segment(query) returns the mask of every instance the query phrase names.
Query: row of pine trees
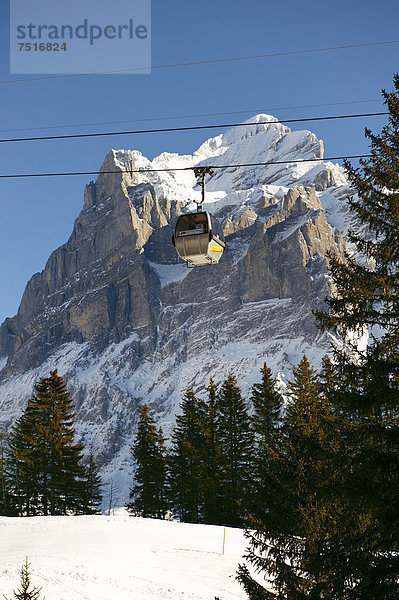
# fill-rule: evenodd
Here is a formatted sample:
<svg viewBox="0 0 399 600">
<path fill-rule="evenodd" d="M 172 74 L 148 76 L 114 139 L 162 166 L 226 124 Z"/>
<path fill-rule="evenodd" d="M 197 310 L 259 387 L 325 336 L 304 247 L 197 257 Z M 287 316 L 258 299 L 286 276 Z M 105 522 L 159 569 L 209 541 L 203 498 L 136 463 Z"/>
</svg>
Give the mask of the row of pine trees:
<svg viewBox="0 0 399 600">
<path fill-rule="evenodd" d="M 83 445 L 75 442 L 73 402 L 63 379 L 55 369 L 48 378 L 41 378 L 34 388 L 34 392 L 21 416 L 17 420 L 8 436 L 1 436 L 0 457 L 0 514 L 8 516 L 54 515 L 65 514 L 90 514 L 97 511 L 102 498 L 101 489 L 101 482 L 92 451 L 87 462 L 83 457 Z"/>
<path fill-rule="evenodd" d="M 293 372 L 293 377 L 286 387 L 283 399 L 276 381 L 266 363 L 261 370 L 261 382 L 253 384 L 249 405 L 243 398 L 235 376 L 230 373 L 219 389 L 211 379 L 207 390 L 207 399 L 200 398 L 189 388 L 185 393 L 171 438 L 170 446 L 167 451 L 162 430 L 157 428 L 146 403 L 139 410 L 138 430 L 132 452 L 136 465 L 135 483 L 127 507 L 134 514 L 146 517 L 164 518 L 169 515 L 186 522 L 243 526 L 250 515 L 259 519 L 267 513 L 272 514 L 277 526 L 296 528 L 290 521 L 295 521 L 300 490 L 304 493 L 305 486 L 312 489 L 327 471 L 329 457 L 336 444 L 335 438 L 330 439 L 333 415 L 329 399 L 329 390 L 334 377 L 334 367 L 328 358 L 320 375 L 304 356 Z M 297 484 L 298 490 L 290 500 L 287 490 Z"/>
<path fill-rule="evenodd" d="M 235 376 L 230 373 L 218 390 L 212 378 L 206 390 L 207 399 L 199 398 L 189 387 L 184 396 L 167 451 L 162 430 L 157 428 L 146 403 L 139 410 L 138 430 L 132 452 L 136 465 L 135 484 L 130 494 L 130 501 L 127 506 L 133 514 L 149 517 L 164 518 L 169 515 L 186 522 L 242 526 L 247 506 L 254 492 L 255 471 L 261 463 L 259 454 L 263 452 L 262 445 L 273 427 L 278 427 L 283 401 L 271 372 L 265 364 L 262 370 L 262 382 L 253 386 L 251 398 L 254 413 L 250 416 L 247 403 L 243 397 Z M 260 471 L 257 478 L 263 477 Z"/>
</svg>

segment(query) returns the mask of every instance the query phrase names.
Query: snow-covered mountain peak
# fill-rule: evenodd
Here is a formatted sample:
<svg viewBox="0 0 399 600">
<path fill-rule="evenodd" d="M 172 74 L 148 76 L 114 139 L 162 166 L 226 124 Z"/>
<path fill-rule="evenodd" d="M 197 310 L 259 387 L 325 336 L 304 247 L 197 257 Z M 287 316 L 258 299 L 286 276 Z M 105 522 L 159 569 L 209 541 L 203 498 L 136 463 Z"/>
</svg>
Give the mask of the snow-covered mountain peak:
<svg viewBox="0 0 399 600">
<path fill-rule="evenodd" d="M 276 151 L 278 144 L 283 144 L 285 153 L 289 153 L 310 143 L 315 145 L 313 158 L 322 158 L 323 154 L 322 142 L 317 140 L 316 136 L 307 130 L 292 132 L 290 128 L 279 122 L 277 118 L 272 115 L 260 113 L 243 122 L 242 126 L 232 127 L 224 133 L 209 139 L 202 144 L 193 156 L 201 160 L 205 160 L 227 155 L 232 153 L 246 156 L 246 162 L 251 162 L 259 161 L 262 157 L 266 160 L 271 160 L 270 154 Z M 241 148 L 239 153 L 233 150 L 238 144 Z"/>
<path fill-rule="evenodd" d="M 208 165 L 216 167 L 214 177 L 207 182 L 208 202 L 212 203 L 216 212 L 225 205 L 237 203 L 237 193 L 252 191 L 271 185 L 286 188 L 296 185 L 315 186 L 317 190 L 323 190 L 334 185 L 343 185 L 347 183 L 340 167 L 331 163 L 323 164 L 324 143 L 308 130 L 293 131 L 281 123 L 272 115 L 260 113 L 245 121 L 242 126 L 232 128 L 207 140 L 191 155 L 164 152 L 150 160 L 137 151 L 113 151 L 116 163 L 129 169 L 133 160 L 135 169 L 155 171 L 140 173 L 137 178 L 139 182 L 152 184 L 159 196 L 167 197 L 173 202 L 181 202 L 189 208 L 194 206 L 193 201 L 199 199 L 200 191 L 191 167 Z M 223 203 L 218 206 L 217 200 L 223 199 Z"/>
<path fill-rule="evenodd" d="M 269 133 L 269 137 L 278 138 L 292 131 L 287 127 L 279 122 L 275 116 L 261 113 L 250 118 L 243 122 L 242 126 L 231 128 L 223 135 L 223 145 L 231 145 L 256 136 L 261 135 L 265 132 Z"/>
</svg>

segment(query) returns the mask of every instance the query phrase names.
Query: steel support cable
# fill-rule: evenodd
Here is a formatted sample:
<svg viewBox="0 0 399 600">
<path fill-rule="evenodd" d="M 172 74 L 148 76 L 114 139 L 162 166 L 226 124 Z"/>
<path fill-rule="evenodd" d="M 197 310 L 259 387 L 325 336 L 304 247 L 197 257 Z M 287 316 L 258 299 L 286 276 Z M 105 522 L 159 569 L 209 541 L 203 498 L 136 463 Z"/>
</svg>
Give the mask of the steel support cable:
<svg viewBox="0 0 399 600">
<path fill-rule="evenodd" d="M 129 119 L 113 121 L 106 121 L 86 123 L 55 125 L 47 125 L 32 127 L 25 127 L 1 129 L 0 133 L 16 131 L 28 131 L 50 129 L 56 129 L 105 125 L 146 122 L 169 120 L 180 119 L 197 118 L 241 114 L 247 113 L 254 114 L 271 114 L 271 111 L 322 107 L 329 106 L 339 106 L 351 104 L 372 103 L 381 102 L 381 98 L 376 99 L 364 100 L 358 100 L 302 105 L 296 106 L 276 107 L 272 107 L 261 109 L 249 109 L 225 112 L 179 115 L 159 117 L 149 117 L 138 119 Z"/>
<path fill-rule="evenodd" d="M 77 176 L 89 175 L 112 174 L 125 173 L 129 174 L 138 173 L 176 172 L 183 171 L 191 171 L 196 167 L 183 167 L 150 169 L 133 169 L 102 171 L 61 172 L 55 173 L 35 173 L 13 174 L 0 174 L 0 178 L 18 178 L 41 177 Z M 312 162 L 319 162 L 341 160 L 347 160 L 365 158 L 370 158 L 372 155 L 353 155 L 349 156 L 342 156 L 292 160 L 286 161 L 273 161 L 254 163 L 226 164 L 227 165 L 205 165 L 215 170 L 220 169 L 250 167 L 259 167 L 272 165 L 289 164 Z"/>
<path fill-rule="evenodd" d="M 244 123 L 235 123 L 179 127 L 148 129 L 142 130 L 102 132 L 74 134 L 47 136 L 41 136 L 21 138 L 16 138 L 0 139 L 0 143 L 26 142 L 86 138 L 101 137 L 123 135 L 129 135 L 191 131 L 226 128 L 248 127 L 261 125 L 284 124 L 289 123 L 308 122 L 332 120 L 366 117 L 385 116 L 390 112 L 377 112 L 375 113 L 367 113 L 339 115 L 279 120 Z"/>
<path fill-rule="evenodd" d="M 83 77 L 93 75 L 99 75 L 115 73 L 131 73 L 143 71 L 156 70 L 181 67 L 243 61 L 275 57 L 296 55 L 332 51 L 337 50 L 359 48 L 395 44 L 399 43 L 399 40 L 389 40 L 391 41 L 373 42 L 358 44 L 354 44 L 322 48 L 270 53 L 248 56 L 213 59 L 161 65 L 138 67 L 134 68 L 110 70 L 105 71 L 58 75 L 10 80 L 0 81 L 0 84 L 10 84 L 34 81 L 50 80 L 79 77 Z"/>
</svg>

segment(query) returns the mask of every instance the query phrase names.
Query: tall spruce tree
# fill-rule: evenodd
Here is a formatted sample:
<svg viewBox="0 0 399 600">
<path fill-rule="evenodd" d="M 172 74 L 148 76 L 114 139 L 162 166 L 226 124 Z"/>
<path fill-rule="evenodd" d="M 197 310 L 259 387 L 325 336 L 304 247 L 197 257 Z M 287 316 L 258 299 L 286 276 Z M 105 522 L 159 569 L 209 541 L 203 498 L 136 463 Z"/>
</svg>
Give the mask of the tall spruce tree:
<svg viewBox="0 0 399 600">
<path fill-rule="evenodd" d="M 208 393 L 208 398 L 205 404 L 204 427 L 204 449 L 202 458 L 203 464 L 202 486 L 204 502 L 203 513 L 204 511 L 203 519 L 206 524 L 219 524 L 223 522 L 223 516 L 221 508 L 221 488 L 222 458 L 220 444 L 217 432 L 218 412 L 219 408 L 218 401 L 217 387 L 211 377 L 209 384 L 206 389 Z"/>
<path fill-rule="evenodd" d="M 84 473 L 82 461 L 82 444 L 75 444 L 75 436 L 73 402 L 63 379 L 56 371 L 50 372 L 50 378 L 43 378 L 35 385 L 34 393 L 21 417 L 17 420 L 12 432 L 9 455 L 9 463 L 12 476 L 12 483 L 19 506 L 20 514 L 64 514 L 77 511 L 82 502 Z"/>
<path fill-rule="evenodd" d="M 277 388 L 276 381 L 265 362 L 261 370 L 262 379 L 260 383 L 255 383 L 252 388 L 251 399 L 253 410 L 251 422 L 254 438 L 254 465 L 252 481 L 251 500 L 248 510 L 252 516 L 259 518 L 267 512 L 271 494 L 274 494 L 275 483 L 272 479 L 269 467 L 269 462 L 271 454 L 274 450 L 278 433 L 283 403 L 283 399 Z"/>
<path fill-rule="evenodd" d="M 230 373 L 221 387 L 218 397 L 218 411 L 216 432 L 219 440 L 221 455 L 224 459 L 221 474 L 221 491 L 220 506 L 224 524 L 236 527 L 242 526 L 247 501 L 249 497 L 253 465 L 252 458 L 252 436 L 247 405 L 243 398 L 235 376 Z"/>
<path fill-rule="evenodd" d="M 14 516 L 14 511 L 13 500 L 7 466 L 7 445 L 8 441 L 6 432 L 0 425 L 0 515 L 9 516 Z"/>
<path fill-rule="evenodd" d="M 399 424 L 399 153 L 399 75 L 394 75 L 394 90 L 390 93 L 382 92 L 389 111 L 388 123 L 377 136 L 366 128 L 366 137 L 370 140 L 371 158 L 360 161 L 360 168 L 354 168 L 346 161 L 345 168 L 355 193 L 349 200 L 349 206 L 362 226 L 360 234 L 351 233 L 350 238 L 358 252 L 358 257 L 346 255 L 345 260 L 331 254 L 329 258 L 331 272 L 336 291 L 328 303 L 328 310 L 317 314 L 322 329 L 332 329 L 341 339 L 341 344 L 335 348 L 334 358 L 338 374 L 338 385 L 334 391 L 333 400 L 336 412 L 348 427 L 347 446 L 349 450 L 344 472 L 346 511 L 337 519 L 341 532 L 340 548 L 337 557 L 343 566 L 343 575 L 331 576 L 331 589 L 339 590 L 340 598 L 362 600 L 392 600 L 399 597 Z M 366 333 L 369 337 L 367 349 L 360 349 L 357 343 L 358 335 Z"/>
<path fill-rule="evenodd" d="M 20 417 L 16 421 L 11 430 L 10 439 L 7 450 L 7 467 L 11 483 L 12 493 L 17 510 L 19 516 L 30 516 L 40 513 L 39 489 L 39 477 L 38 466 L 35 461 L 34 454 L 34 447 L 32 433 L 35 421 L 32 409 L 28 403 Z"/>
<path fill-rule="evenodd" d="M 32 440 L 34 457 L 39 469 L 40 492 L 44 515 L 66 513 L 71 510 L 76 512 L 81 501 L 84 475 L 82 456 L 82 444 L 75 444 L 75 435 L 73 405 L 73 401 L 62 377 L 56 371 L 50 372 L 50 377 L 41 379 L 35 387 L 35 394 L 29 403 L 35 417 Z"/>
<path fill-rule="evenodd" d="M 251 600 L 273 597 L 295 600 L 310 598 L 329 598 L 324 583 L 326 573 L 330 572 L 331 565 L 326 559 L 320 560 L 319 549 L 329 547 L 328 535 L 333 508 L 330 501 L 332 465 L 337 452 L 333 432 L 335 423 L 331 408 L 324 398 L 318 374 L 304 356 L 293 372 L 295 378 L 287 385 L 288 405 L 282 420 L 281 429 L 274 433 L 268 447 L 268 479 L 273 485 L 273 493 L 266 494 L 267 507 L 250 518 L 246 534 L 249 540 L 247 559 L 257 570 L 261 571 L 269 584 L 270 590 L 261 587 L 250 575 L 246 566 L 240 566 L 238 577 Z"/>
<path fill-rule="evenodd" d="M 261 369 L 262 382 L 253 384 L 251 396 L 251 401 L 253 406 L 252 425 L 257 440 L 267 445 L 269 440 L 269 436 L 274 433 L 279 421 L 283 404 L 283 399 L 277 388 L 276 380 L 273 376 L 270 368 L 265 363 Z"/>
<path fill-rule="evenodd" d="M 157 430 L 154 418 L 150 416 L 148 404 L 140 406 L 136 438 L 132 450 L 132 455 L 136 463 L 135 484 L 130 493 L 130 501 L 126 506 L 133 514 L 145 517 L 165 518 L 166 510 L 165 490 L 166 470 L 166 452 L 162 430 Z"/>
<path fill-rule="evenodd" d="M 176 417 L 176 425 L 172 435 L 172 443 L 169 455 L 169 494 L 171 502 L 172 512 L 182 521 L 198 523 L 203 520 L 204 497 L 203 492 L 204 459 L 206 408 L 203 400 L 197 398 L 190 387 L 185 392 L 181 405 L 180 403 L 181 414 Z"/>
<path fill-rule="evenodd" d="M 166 518 L 168 510 L 167 481 L 168 458 L 166 446 L 166 442 L 167 438 L 165 438 L 162 427 L 159 427 L 157 434 L 158 460 L 158 464 L 156 480 L 158 488 L 159 518 L 164 519 Z"/>
<path fill-rule="evenodd" d="M 83 494 L 81 511 L 85 514 L 95 514 L 100 512 L 99 507 L 103 498 L 102 491 L 102 482 L 97 463 L 94 457 L 92 449 L 91 448 L 89 456 L 88 463 L 85 468 L 85 476 L 83 482 Z"/>
</svg>

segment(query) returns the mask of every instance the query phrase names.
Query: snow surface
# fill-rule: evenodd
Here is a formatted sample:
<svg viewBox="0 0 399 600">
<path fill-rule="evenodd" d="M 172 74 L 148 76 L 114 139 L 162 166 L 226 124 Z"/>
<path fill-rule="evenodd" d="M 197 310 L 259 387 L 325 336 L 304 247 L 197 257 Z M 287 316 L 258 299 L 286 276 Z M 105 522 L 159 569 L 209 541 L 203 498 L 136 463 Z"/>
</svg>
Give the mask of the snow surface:
<svg viewBox="0 0 399 600">
<path fill-rule="evenodd" d="M 160 281 L 162 287 L 171 283 L 176 282 L 181 282 L 190 272 L 189 267 L 188 269 L 186 263 L 168 264 L 162 264 L 156 263 L 149 261 L 150 266 L 154 269 Z"/>
<path fill-rule="evenodd" d="M 346 235 L 351 225 L 351 221 L 348 206 L 346 202 L 346 198 L 350 192 L 350 187 L 348 185 L 336 188 L 329 188 L 323 192 L 319 192 L 318 195 L 326 215 L 326 219 L 331 226 L 336 228 L 344 235 Z"/>
<path fill-rule="evenodd" d="M 235 578 L 236 570 L 247 545 L 241 529 L 226 528 L 225 552 L 222 556 L 223 527 L 191 524 L 131 517 L 122 508 L 113 516 L 98 515 L 67 517 L 0 518 L 0 593 L 12 598 L 14 589 L 19 588 L 20 570 L 27 554 L 29 560 L 32 586 L 42 587 L 42 596 L 49 600 L 212 600 L 217 595 L 223 600 L 242 600 L 245 595 Z"/>
</svg>

